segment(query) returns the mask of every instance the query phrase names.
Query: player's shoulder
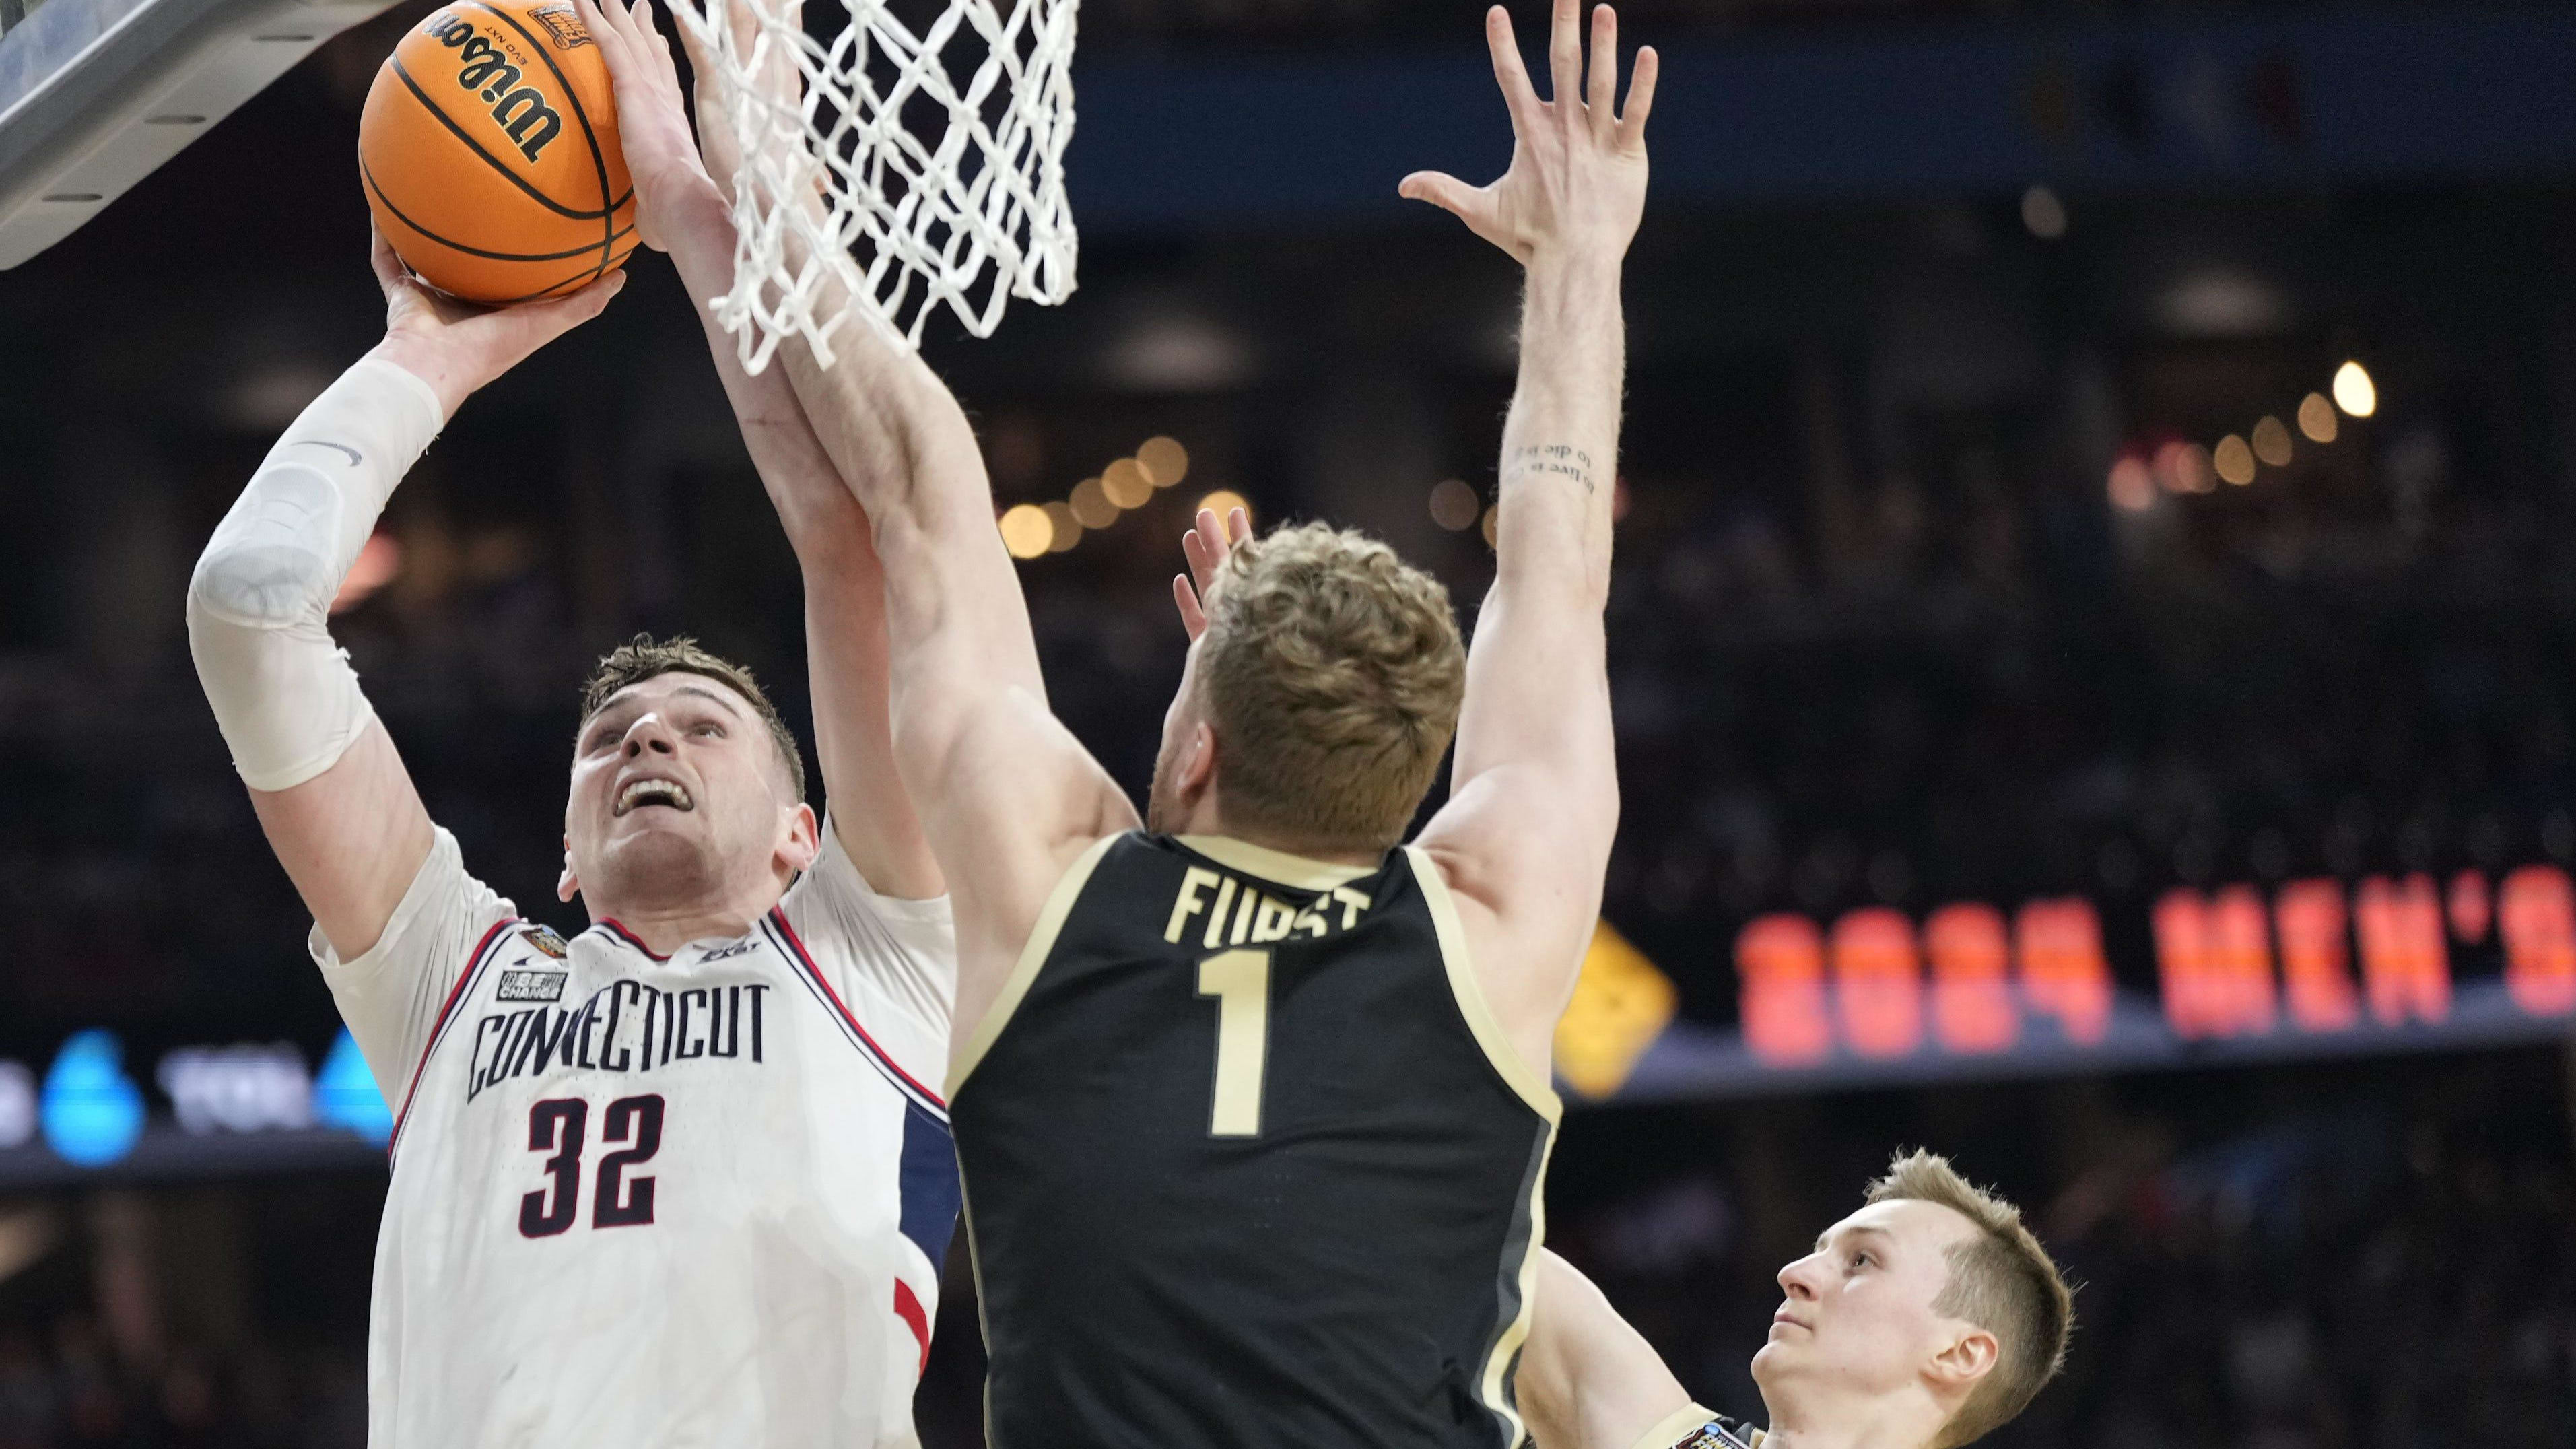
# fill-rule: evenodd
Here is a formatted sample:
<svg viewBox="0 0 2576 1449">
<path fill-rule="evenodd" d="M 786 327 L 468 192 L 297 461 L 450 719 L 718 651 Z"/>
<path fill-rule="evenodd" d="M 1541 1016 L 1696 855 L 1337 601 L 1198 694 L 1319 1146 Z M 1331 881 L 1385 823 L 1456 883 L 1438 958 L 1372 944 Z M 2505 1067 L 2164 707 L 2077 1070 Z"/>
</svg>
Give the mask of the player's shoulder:
<svg viewBox="0 0 2576 1449">
<path fill-rule="evenodd" d="M 785 889 L 777 908 L 802 930 L 810 920 L 824 916 L 882 920 L 900 929 L 928 927 L 953 931 L 953 907 L 948 895 L 914 898 L 881 893 L 857 866 L 827 818 L 815 860 Z"/>
</svg>

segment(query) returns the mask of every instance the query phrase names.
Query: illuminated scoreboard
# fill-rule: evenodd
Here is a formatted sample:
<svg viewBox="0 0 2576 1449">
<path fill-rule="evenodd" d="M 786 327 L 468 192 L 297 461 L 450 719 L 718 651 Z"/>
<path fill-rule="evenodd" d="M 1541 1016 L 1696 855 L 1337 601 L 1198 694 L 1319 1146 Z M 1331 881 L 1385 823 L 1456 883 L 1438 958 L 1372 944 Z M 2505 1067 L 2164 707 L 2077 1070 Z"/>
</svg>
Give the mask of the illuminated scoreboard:
<svg viewBox="0 0 2576 1449">
<path fill-rule="evenodd" d="M 1753 1095 L 1841 1086 L 1896 1085 L 1985 1076 L 2031 1076 L 2544 1041 L 2576 1035 L 2576 886 L 2558 865 L 2530 864 L 2495 879 L 2469 869 L 2442 881 L 2423 873 L 2169 890 L 2112 918 L 2085 896 L 1945 904 L 1923 915 L 1867 906 L 1829 920 L 1788 912 L 1745 921 L 1731 942 L 1740 1024 L 1731 1032 L 1675 1019 L 1669 990 L 1659 997 L 1636 986 L 1643 959 L 1605 926 L 1558 1039 L 1559 1075 L 1581 1096 L 1634 1101 Z"/>
</svg>

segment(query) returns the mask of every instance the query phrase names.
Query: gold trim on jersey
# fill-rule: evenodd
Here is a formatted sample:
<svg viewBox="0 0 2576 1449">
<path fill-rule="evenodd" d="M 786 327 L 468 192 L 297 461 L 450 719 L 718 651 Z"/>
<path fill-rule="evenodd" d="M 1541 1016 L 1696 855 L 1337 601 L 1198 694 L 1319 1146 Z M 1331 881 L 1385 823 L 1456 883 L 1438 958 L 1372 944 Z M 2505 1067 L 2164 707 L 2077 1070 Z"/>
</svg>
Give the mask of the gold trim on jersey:
<svg viewBox="0 0 2576 1449">
<path fill-rule="evenodd" d="M 1486 1406 L 1505 1420 L 1510 1432 L 1507 1442 L 1518 1446 L 1526 1436 L 1523 1420 L 1513 1405 L 1508 1385 L 1511 1368 L 1531 1329 L 1538 1288 L 1539 1251 L 1544 1241 L 1544 1182 L 1563 1105 L 1544 1075 L 1531 1067 L 1509 1038 L 1493 1012 L 1475 972 L 1453 896 L 1435 861 L 1419 847 L 1404 848 L 1432 919 L 1452 994 L 1471 1033 L 1498 1075 L 1547 1125 L 1539 1166 L 1529 1188 L 1530 1232 L 1518 1273 L 1519 1291 L 1517 1316 L 1498 1337 L 1480 1376 L 1480 1393 Z"/>
<path fill-rule="evenodd" d="M 959 1164 L 960 1216 L 968 1241 L 970 1277 L 975 1291 L 979 1341 L 989 1355 L 990 1341 L 989 1320 L 985 1305 L 987 1301 L 981 1278 L 981 1254 L 977 1246 L 970 1195 L 962 1160 Z M 994 1445 L 991 1379 L 989 1374 L 979 1396 L 987 1445 Z"/>
<path fill-rule="evenodd" d="M 945 1082 L 945 1095 L 953 1102 L 961 1086 L 990 1049 L 1027 994 L 1054 945 L 1065 920 L 1101 859 L 1122 836 L 1113 834 L 1097 841 L 1069 866 L 1048 897 L 1021 954 L 999 992 L 952 1063 Z"/>
<path fill-rule="evenodd" d="M 1693 1401 L 1660 1420 L 1636 1440 L 1631 1449 L 1687 1449 L 1696 1434 L 1716 1421 L 1719 1415 Z M 1753 1441 L 1758 1444 L 1762 1436 L 1757 1430 Z"/>
<path fill-rule="evenodd" d="M 1495 1070 L 1524 1101 L 1553 1127 L 1561 1118 L 1562 1102 L 1543 1073 L 1533 1068 L 1516 1048 L 1491 1009 L 1471 961 L 1462 924 L 1452 896 L 1434 860 L 1419 847 L 1408 846 L 1404 849 L 1429 909 L 1453 994 L 1469 1029 Z"/>
<path fill-rule="evenodd" d="M 1520 1351 L 1532 1329 L 1537 1296 L 1540 1255 L 1545 1233 L 1544 1186 L 1555 1140 L 1555 1119 L 1551 1114 L 1541 1150 L 1538 1169 L 1531 1181 L 1527 1203 L 1531 1225 L 1518 1277 L 1518 1311 L 1512 1323 L 1498 1337 L 1480 1376 L 1481 1397 L 1488 1408 L 1506 1421 L 1510 1431 L 1506 1442 L 1516 1447 L 1527 1442 L 1528 1434 L 1522 1417 L 1517 1410 L 1509 1380 Z"/>
<path fill-rule="evenodd" d="M 1325 891 L 1375 873 L 1382 866 L 1362 866 L 1318 861 L 1278 851 L 1226 835 L 1182 835 L 1174 838 L 1183 846 L 1222 865 L 1272 883 L 1307 891 Z"/>
</svg>

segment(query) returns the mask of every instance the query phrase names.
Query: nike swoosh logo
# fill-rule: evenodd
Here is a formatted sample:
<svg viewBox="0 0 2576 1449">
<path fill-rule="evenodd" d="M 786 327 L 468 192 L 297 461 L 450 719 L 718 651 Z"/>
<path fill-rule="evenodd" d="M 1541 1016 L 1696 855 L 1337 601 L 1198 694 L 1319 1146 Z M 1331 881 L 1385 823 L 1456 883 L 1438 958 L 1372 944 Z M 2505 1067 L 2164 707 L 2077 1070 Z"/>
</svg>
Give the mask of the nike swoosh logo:
<svg viewBox="0 0 2576 1449">
<path fill-rule="evenodd" d="M 340 444 L 316 440 L 301 440 L 295 446 L 313 446 L 331 449 L 345 455 L 352 466 L 359 466 L 363 461 L 361 456 L 356 450 Z"/>
</svg>

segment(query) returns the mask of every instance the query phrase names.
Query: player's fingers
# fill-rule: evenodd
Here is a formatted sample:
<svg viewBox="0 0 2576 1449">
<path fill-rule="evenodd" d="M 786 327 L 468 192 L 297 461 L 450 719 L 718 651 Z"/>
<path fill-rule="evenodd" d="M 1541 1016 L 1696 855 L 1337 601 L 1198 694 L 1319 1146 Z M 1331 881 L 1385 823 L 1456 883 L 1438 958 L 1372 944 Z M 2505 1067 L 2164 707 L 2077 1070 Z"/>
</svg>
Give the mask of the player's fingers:
<svg viewBox="0 0 2576 1449">
<path fill-rule="evenodd" d="M 1609 4 L 1600 4 L 1593 11 L 1585 99 L 1591 130 L 1599 141 L 1607 143 L 1614 139 L 1617 90 L 1617 27 L 1615 11 Z"/>
<path fill-rule="evenodd" d="M 622 52 L 628 37 L 625 17 L 611 0 L 607 3 L 597 0 L 581 0 L 594 34 L 601 37 L 604 50 L 612 46 Z"/>
<path fill-rule="evenodd" d="M 662 71 L 676 80 L 676 73 L 672 66 L 672 55 L 668 39 L 657 24 L 650 0 L 636 0 L 631 13 L 637 26 L 639 36 L 649 40 L 651 48 L 662 63 Z"/>
<path fill-rule="evenodd" d="M 1473 187 L 1446 173 L 1424 171 L 1410 174 L 1399 184 L 1399 195 L 1405 198 L 1429 203 L 1450 212 L 1476 226 L 1482 215 L 1487 194 L 1484 188 Z"/>
<path fill-rule="evenodd" d="M 1549 45 L 1551 80 L 1550 103 L 1560 108 L 1579 101 L 1581 90 L 1581 0 L 1554 0 Z"/>
<path fill-rule="evenodd" d="M 625 74 L 632 58 L 623 18 L 613 0 L 604 4 L 597 0 L 577 0 L 614 81 Z"/>
<path fill-rule="evenodd" d="M 1525 67 L 1508 13 L 1500 4 L 1489 9 L 1486 28 L 1489 48 L 1498 84 L 1503 94 L 1517 132 L 1536 117 L 1541 106 Z"/>
<path fill-rule="evenodd" d="M 1198 511 L 1194 523 L 1194 532 L 1199 544 L 1199 566 L 1196 571 L 1198 585 L 1203 595 L 1212 586 L 1216 572 L 1230 550 L 1230 545 L 1222 522 L 1213 509 L 1202 508 Z"/>
<path fill-rule="evenodd" d="M 1202 590 L 1212 575 L 1215 564 L 1215 559 L 1206 535 L 1196 524 L 1184 534 L 1183 549 L 1190 577 Z"/>
<path fill-rule="evenodd" d="M 701 32 L 697 25 L 691 23 L 683 11 L 677 26 L 683 51 L 690 61 L 694 76 L 702 87 L 713 76 L 707 58 L 708 37 Z"/>
<path fill-rule="evenodd" d="M 1652 47 L 1640 48 L 1634 62 L 1626 105 L 1620 119 L 1619 139 L 1622 146 L 1632 150 L 1642 150 L 1644 131 L 1652 106 L 1659 70 L 1658 54 Z"/>
<path fill-rule="evenodd" d="M 1176 607 L 1188 638 L 1195 640 L 1204 631 L 1206 623 L 1204 613 L 1188 579 L 1184 576 L 1176 575 L 1173 580 L 1173 591 Z"/>
<path fill-rule="evenodd" d="M 560 308 L 564 330 L 597 316 L 627 285 L 629 274 L 621 268 L 600 278 L 558 301 L 540 304 Z"/>
<path fill-rule="evenodd" d="M 576 12 L 602 53 L 604 59 L 611 59 L 613 65 L 612 53 L 617 47 L 618 37 L 611 23 L 594 0 L 574 0 Z"/>
<path fill-rule="evenodd" d="M 371 222 L 370 231 L 371 238 L 370 255 L 371 268 L 389 300 L 407 283 L 402 263 L 380 231 Z"/>
<path fill-rule="evenodd" d="M 1251 527 L 1247 510 L 1240 507 L 1231 510 L 1228 516 L 1229 545 L 1243 542 L 1251 536 Z"/>
</svg>

